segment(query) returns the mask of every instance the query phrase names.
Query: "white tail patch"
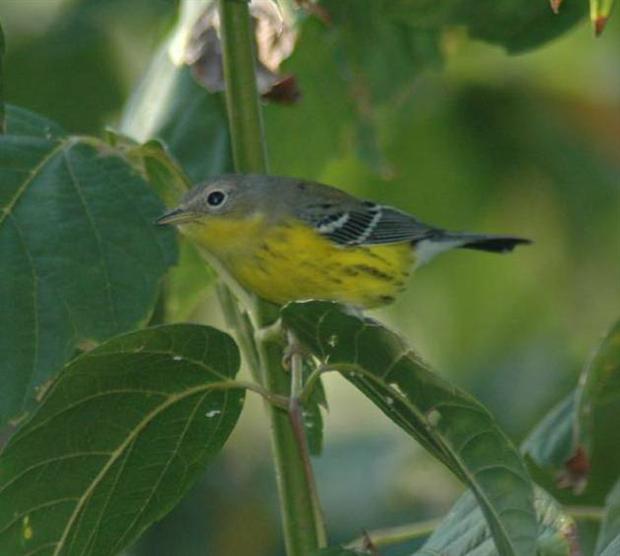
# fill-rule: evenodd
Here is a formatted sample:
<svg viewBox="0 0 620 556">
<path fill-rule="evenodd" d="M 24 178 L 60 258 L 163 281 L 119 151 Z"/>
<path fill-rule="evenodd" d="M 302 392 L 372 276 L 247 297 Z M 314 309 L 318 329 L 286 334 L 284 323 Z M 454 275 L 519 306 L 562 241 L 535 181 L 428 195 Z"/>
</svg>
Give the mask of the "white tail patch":
<svg viewBox="0 0 620 556">
<path fill-rule="evenodd" d="M 415 252 L 416 260 L 415 264 L 416 268 L 427 263 L 436 256 L 442 253 L 461 246 L 468 242 L 467 240 L 461 238 L 457 239 L 427 239 L 421 240 L 415 243 Z"/>
</svg>

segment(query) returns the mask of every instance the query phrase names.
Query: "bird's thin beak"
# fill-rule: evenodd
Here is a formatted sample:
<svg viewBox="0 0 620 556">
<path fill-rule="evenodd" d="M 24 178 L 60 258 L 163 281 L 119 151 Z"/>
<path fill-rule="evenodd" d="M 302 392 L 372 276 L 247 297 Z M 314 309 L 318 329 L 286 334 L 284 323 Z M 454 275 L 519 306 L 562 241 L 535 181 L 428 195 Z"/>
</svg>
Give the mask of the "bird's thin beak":
<svg viewBox="0 0 620 556">
<path fill-rule="evenodd" d="M 154 222 L 158 225 L 180 224 L 181 223 L 190 221 L 195 219 L 196 215 L 192 212 L 181 208 L 175 208 L 165 213 L 159 218 Z"/>
</svg>

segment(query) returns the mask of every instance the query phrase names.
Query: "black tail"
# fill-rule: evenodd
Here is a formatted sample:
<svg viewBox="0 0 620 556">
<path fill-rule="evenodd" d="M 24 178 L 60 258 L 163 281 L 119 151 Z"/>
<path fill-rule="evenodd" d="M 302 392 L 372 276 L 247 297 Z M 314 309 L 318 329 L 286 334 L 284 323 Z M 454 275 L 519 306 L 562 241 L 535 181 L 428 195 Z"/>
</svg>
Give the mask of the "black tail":
<svg viewBox="0 0 620 556">
<path fill-rule="evenodd" d="M 517 245 L 533 243 L 527 239 L 508 236 L 452 232 L 448 232 L 438 229 L 432 229 L 431 233 L 423 238 L 413 242 L 414 247 L 416 250 L 416 259 L 418 267 L 425 264 L 440 253 L 456 248 L 464 248 L 499 253 L 506 253 L 512 251 Z"/>
<path fill-rule="evenodd" d="M 458 234 L 465 242 L 460 246 L 461 248 L 485 251 L 499 253 L 506 253 L 511 251 L 517 246 L 530 244 L 533 242 L 528 239 L 506 236 L 477 235 L 473 234 L 469 238 L 467 234 Z"/>
</svg>

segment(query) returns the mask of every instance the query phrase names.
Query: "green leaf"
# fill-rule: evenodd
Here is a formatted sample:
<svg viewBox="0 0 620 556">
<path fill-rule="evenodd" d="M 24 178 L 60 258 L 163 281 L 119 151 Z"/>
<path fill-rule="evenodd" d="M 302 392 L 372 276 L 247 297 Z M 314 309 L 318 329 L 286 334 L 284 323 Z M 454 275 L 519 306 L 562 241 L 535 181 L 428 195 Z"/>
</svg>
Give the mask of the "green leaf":
<svg viewBox="0 0 620 556">
<path fill-rule="evenodd" d="M 308 302 L 287 305 L 282 311 L 283 322 L 311 352 L 325 364 L 337 370 L 365 394 L 392 420 L 417 440 L 471 488 L 480 503 L 501 554 L 531 555 L 534 549 L 537 528 L 533 506 L 533 488 L 523 463 L 514 447 L 485 408 L 474 399 L 429 370 L 401 338 L 375 321 L 350 315 L 337 304 L 325 302 Z"/>
<path fill-rule="evenodd" d="M 38 409 L 11 440 L 0 457 L 0 553 L 15 556 L 31 554 L 69 555 L 84 554 L 114 555 L 133 541 L 152 522 L 159 519 L 171 509 L 200 475 L 209 459 L 220 450 L 238 419 L 244 398 L 244 390 L 227 388 L 239 367 L 239 352 L 230 336 L 209 327 L 193 325 L 169 325 L 139 331 L 115 338 L 72 361 L 52 385 Z"/>
<path fill-rule="evenodd" d="M 161 278 L 177 257 L 173 233 L 152 224 L 165 208 L 148 185 L 116 150 L 94 139 L 54 137 L 55 129 L 51 137 L 7 135 L 0 137 L 0 260 L 0 349 L 3 355 L 0 365 L 0 423 L 17 415 L 29 406 L 36 388 L 62 367 L 81 341 L 96 342 L 133 328 L 147 319 L 153 307 Z M 36 121 L 28 116 L 29 125 Z"/>
<path fill-rule="evenodd" d="M 384 3 L 386 15 L 402 20 L 419 29 L 436 29 L 452 25 L 464 25 L 472 37 L 503 46 L 511 53 L 519 53 L 541 45 L 559 36 L 583 19 L 587 12 L 587 5 L 583 2 L 565 2 L 558 14 L 554 14 L 550 8 L 548 2 L 523 2 L 519 0 L 482 0 L 476 3 L 475 10 L 467 0 L 447 0 L 443 2 L 436 2 L 432 0 L 390 0 Z"/>
<path fill-rule="evenodd" d="M 151 139 L 142 145 L 130 137 L 111 129 L 106 129 L 105 136 L 106 141 L 114 148 L 119 150 L 150 184 L 167 205 L 174 206 L 178 203 L 179 199 L 192 185 L 191 181 L 172 157 L 163 143 L 156 139 Z"/>
<path fill-rule="evenodd" d="M 614 427 L 610 432 L 603 428 L 617 422 L 620 417 L 620 320 L 610 330 L 598 348 L 593 358 L 585 368 L 575 392 L 553 409 L 530 434 L 523 444 L 522 451 L 530 456 L 538 466 L 562 473 L 562 483 L 568 486 L 573 486 L 578 490 L 583 488 L 590 466 L 590 460 L 595 452 L 596 445 L 609 444 L 616 432 Z M 597 468 L 601 464 L 605 464 L 611 454 L 609 447 L 599 448 L 597 457 L 591 464 Z M 603 478 L 600 472 L 598 479 Z M 615 471 L 613 481 L 617 477 Z"/>
<path fill-rule="evenodd" d="M 66 132 L 57 123 L 31 111 L 12 105 L 6 105 L 6 124 L 7 128 L 6 133 L 13 135 L 24 135 L 45 138 L 53 138 L 66 136 Z"/>
<path fill-rule="evenodd" d="M 607 546 L 605 550 L 596 556 L 617 556 L 620 552 L 620 536 L 618 536 Z"/>
<path fill-rule="evenodd" d="M 605 516 L 601 528 L 597 542 L 595 554 L 599 555 L 608 554 L 618 554 L 620 546 L 620 481 L 618 481 L 607 497 L 606 502 Z M 616 548 L 615 552 L 612 552 L 614 545 Z"/>
<path fill-rule="evenodd" d="M 151 140 L 136 149 L 131 151 L 131 154 L 139 158 L 143 166 L 145 176 L 167 204 L 178 203 L 179 197 L 193 186 L 190 179 L 170 156 L 163 144 L 156 140 Z"/>
<path fill-rule="evenodd" d="M 141 145 L 125 135 L 107 129 L 106 138 L 110 145 L 120 150 L 123 154 L 149 183 L 168 206 L 176 206 L 180 197 L 192 186 L 188 177 L 167 151 L 164 145 L 157 140 L 151 140 Z M 170 271 L 165 280 L 164 310 L 162 320 L 175 322 L 188 320 L 215 280 L 215 274 L 193 244 L 188 241 L 181 241 L 178 262 Z"/>
<path fill-rule="evenodd" d="M 479 505 L 472 493 L 467 491 L 455 504 L 445 519 L 415 556 L 488 556 L 495 556 L 499 554 L 493 543 L 490 532 Z M 576 541 L 576 526 L 572 518 L 563 512 L 559 504 L 541 488 L 536 488 L 534 504 L 538 522 L 538 535 L 536 551 L 531 553 L 540 556 L 571 556 L 579 553 Z"/>
<path fill-rule="evenodd" d="M 133 93 L 124 110 L 120 131 L 142 144 L 130 150 L 130 158 L 139 160 L 140 168 L 169 208 L 176 206 L 181 196 L 192 184 L 208 177 L 233 171 L 232 155 L 224 95 L 210 93 L 195 80 L 189 67 L 185 62 L 186 41 L 197 18 L 207 3 L 203 1 L 181 2 L 181 15 L 175 27 L 155 55 L 140 84 Z M 179 265 L 175 267 L 166 282 L 166 319 L 181 320 L 189 317 L 215 281 L 215 274 L 193 245 L 182 245 Z"/>
<path fill-rule="evenodd" d="M 575 395 L 571 393 L 551 410 L 528 436 L 521 446 L 522 453 L 529 455 L 534 461 L 542 465 L 560 468 L 573 456 L 573 434 L 575 407 Z"/>
<path fill-rule="evenodd" d="M 566 2 L 558 14 L 553 14 L 546 2 L 522 2 L 518 0 L 504 0 L 500 3 L 494 0 L 486 0 L 480 8 L 483 16 L 471 9 L 471 4 L 463 2 L 458 14 L 458 22 L 466 24 L 472 37 L 503 46 L 511 53 L 520 53 L 542 45 L 560 36 L 584 19 L 588 8 L 581 2 Z"/>
<path fill-rule="evenodd" d="M 578 431 L 581 437 L 581 442 L 589 447 L 592 429 L 591 416 L 597 406 L 610 404 L 620 399 L 620 319 L 611 328 L 597 350 L 592 360 L 585 371 L 585 375 L 581 379 L 577 399 L 577 418 L 580 425 Z"/>
<path fill-rule="evenodd" d="M 205 259 L 191 242 L 181 240 L 178 263 L 167 276 L 165 287 L 165 314 L 168 321 L 187 321 L 195 309 L 217 277 Z M 177 206 L 180 197 L 192 186 L 190 179 L 171 157 L 164 146 L 158 140 L 151 140 L 144 144 L 128 149 L 127 155 L 136 163 L 145 177 L 169 207 Z"/>
</svg>

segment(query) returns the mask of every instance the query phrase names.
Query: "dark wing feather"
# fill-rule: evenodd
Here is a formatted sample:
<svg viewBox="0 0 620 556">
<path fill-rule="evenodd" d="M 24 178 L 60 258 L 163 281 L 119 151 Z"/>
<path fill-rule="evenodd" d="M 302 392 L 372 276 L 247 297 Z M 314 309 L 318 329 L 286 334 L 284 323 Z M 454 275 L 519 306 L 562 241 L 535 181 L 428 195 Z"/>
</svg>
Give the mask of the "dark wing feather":
<svg viewBox="0 0 620 556">
<path fill-rule="evenodd" d="M 413 242 L 427 237 L 433 233 L 433 229 L 419 222 L 413 217 L 405 213 L 392 208 L 368 202 L 361 202 L 355 206 L 348 207 L 344 210 L 336 205 L 329 210 L 325 206 L 323 211 L 313 211 L 305 215 L 307 220 L 321 233 L 336 243 L 343 245 L 365 245 Z"/>
</svg>

